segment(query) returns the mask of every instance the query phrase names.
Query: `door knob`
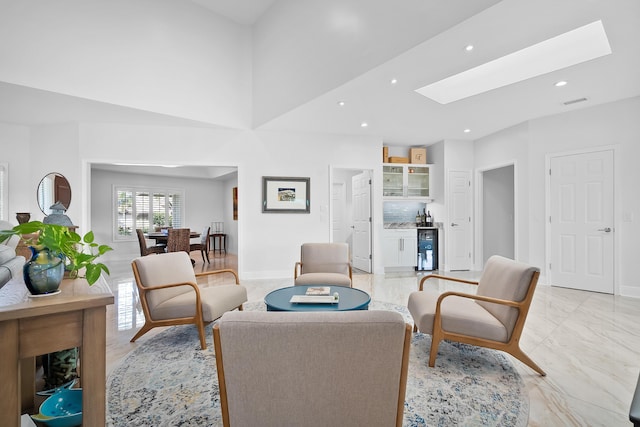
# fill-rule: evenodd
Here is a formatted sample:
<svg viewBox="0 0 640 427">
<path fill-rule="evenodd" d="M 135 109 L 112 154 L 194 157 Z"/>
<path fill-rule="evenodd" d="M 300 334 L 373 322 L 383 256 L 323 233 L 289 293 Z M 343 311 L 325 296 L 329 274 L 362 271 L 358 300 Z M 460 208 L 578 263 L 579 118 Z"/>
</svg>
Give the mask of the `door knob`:
<svg viewBox="0 0 640 427">
<path fill-rule="evenodd" d="M 460 225 L 456 223 L 451 223 L 451 226 L 454 227 Z"/>
<path fill-rule="evenodd" d="M 602 229 L 598 229 L 597 231 L 603 231 L 607 233 L 611 232 L 611 228 L 610 227 L 606 227 Z"/>
</svg>

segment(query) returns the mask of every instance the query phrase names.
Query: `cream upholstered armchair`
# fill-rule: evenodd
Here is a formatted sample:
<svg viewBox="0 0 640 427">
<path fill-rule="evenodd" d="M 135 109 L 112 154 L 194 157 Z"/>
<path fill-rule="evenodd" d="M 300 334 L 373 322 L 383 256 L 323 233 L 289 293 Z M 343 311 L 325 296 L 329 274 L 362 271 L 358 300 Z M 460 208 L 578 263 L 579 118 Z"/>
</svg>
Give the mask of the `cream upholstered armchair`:
<svg viewBox="0 0 640 427">
<path fill-rule="evenodd" d="M 429 363 L 430 368 L 434 366 L 440 340 L 444 339 L 506 351 L 543 376 L 545 372 L 520 349 L 519 342 L 532 299 L 539 275 L 539 269 L 534 267 L 499 256 L 492 256 L 487 262 L 484 270 L 478 282 L 437 275 L 425 276 L 420 280 L 419 291 L 409 294 L 408 308 L 414 320 L 414 329 L 432 335 Z M 477 285 L 476 295 L 458 292 L 446 292 L 442 294 L 422 288 L 428 279 L 437 279 L 446 280 Z"/>
<path fill-rule="evenodd" d="M 402 426 L 411 330 L 399 313 L 390 311 L 313 312 L 257 312 L 226 312 L 214 326 L 214 340 L 223 422 L 223 426 L 246 427 L 260 426 L 264 427 L 297 426 L 314 427 L 337 426 Z"/>
<path fill-rule="evenodd" d="M 349 253 L 349 247 L 347 243 L 306 243 L 301 246 L 301 254 L 300 261 L 295 263 L 294 272 L 294 279 L 295 285 L 312 285 L 321 284 L 352 287 L 352 270 Z"/>
<path fill-rule="evenodd" d="M 242 304 L 247 301 L 247 292 L 245 287 L 240 285 L 236 271 L 228 269 L 211 271 L 195 274 L 189 256 L 186 252 L 172 252 L 150 257 L 140 257 L 133 260 L 132 267 L 146 322 L 130 341 L 133 342 L 154 327 L 187 324 L 195 324 L 198 328 L 202 350 L 206 348 L 204 325 L 220 317 L 224 313 L 237 308 L 242 311 Z M 216 274 L 228 274 L 234 277 L 235 284 L 216 284 L 205 287 L 197 285 L 197 278 Z"/>
</svg>

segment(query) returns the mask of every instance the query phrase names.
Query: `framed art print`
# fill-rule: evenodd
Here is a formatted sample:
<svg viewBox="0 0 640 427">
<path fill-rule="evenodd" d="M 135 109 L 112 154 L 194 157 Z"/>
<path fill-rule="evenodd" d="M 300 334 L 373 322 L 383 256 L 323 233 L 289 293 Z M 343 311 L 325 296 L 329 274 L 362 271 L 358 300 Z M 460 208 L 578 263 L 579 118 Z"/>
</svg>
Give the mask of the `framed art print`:
<svg viewBox="0 0 640 427">
<path fill-rule="evenodd" d="M 262 213 L 310 213 L 310 178 L 292 177 L 263 177 L 263 200 Z"/>
</svg>

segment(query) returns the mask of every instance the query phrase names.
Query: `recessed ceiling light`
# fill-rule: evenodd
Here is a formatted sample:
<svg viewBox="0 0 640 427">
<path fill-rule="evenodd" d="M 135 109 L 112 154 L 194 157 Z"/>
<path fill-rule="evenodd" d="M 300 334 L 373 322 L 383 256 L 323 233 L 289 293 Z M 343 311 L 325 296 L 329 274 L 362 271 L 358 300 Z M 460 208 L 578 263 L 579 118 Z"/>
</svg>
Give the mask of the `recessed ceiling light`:
<svg viewBox="0 0 640 427">
<path fill-rule="evenodd" d="M 567 85 L 567 81 L 559 81 L 555 83 L 556 88 L 557 87 L 561 87 Z"/>
<path fill-rule="evenodd" d="M 612 53 L 602 22 L 599 20 L 512 53 L 417 89 L 415 91 L 442 104 L 446 104 L 532 78 L 607 55 Z"/>
<path fill-rule="evenodd" d="M 463 132 L 466 133 L 470 133 L 471 131 L 471 130 L 467 128 L 466 130 L 465 128 Z"/>
<path fill-rule="evenodd" d="M 465 47 L 465 51 L 469 52 L 473 50 L 474 48 L 474 46 L 470 44 L 466 46 Z"/>
<path fill-rule="evenodd" d="M 345 105 L 345 102 L 343 101 L 339 101 L 337 104 L 341 107 Z"/>
<path fill-rule="evenodd" d="M 390 81 L 391 84 L 393 85 L 397 84 L 398 80 L 396 78 L 392 78 Z"/>
<path fill-rule="evenodd" d="M 366 122 L 362 122 L 360 126 L 363 128 L 364 128 L 368 127 L 368 123 Z"/>
</svg>

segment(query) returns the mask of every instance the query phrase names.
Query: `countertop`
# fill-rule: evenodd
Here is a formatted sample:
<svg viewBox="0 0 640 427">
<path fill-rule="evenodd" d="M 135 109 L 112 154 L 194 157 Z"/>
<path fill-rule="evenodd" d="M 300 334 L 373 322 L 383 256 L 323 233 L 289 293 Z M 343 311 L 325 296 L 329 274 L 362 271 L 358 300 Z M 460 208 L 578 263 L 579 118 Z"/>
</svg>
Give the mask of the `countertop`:
<svg viewBox="0 0 640 427">
<path fill-rule="evenodd" d="M 384 223 L 384 229 L 438 229 L 441 227 L 441 223 L 436 223 L 436 226 L 431 227 L 421 226 L 416 226 L 416 222 L 402 222 L 398 223 Z"/>
</svg>

